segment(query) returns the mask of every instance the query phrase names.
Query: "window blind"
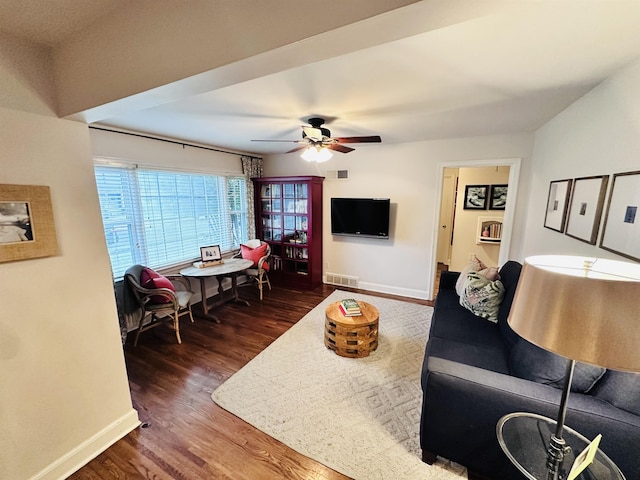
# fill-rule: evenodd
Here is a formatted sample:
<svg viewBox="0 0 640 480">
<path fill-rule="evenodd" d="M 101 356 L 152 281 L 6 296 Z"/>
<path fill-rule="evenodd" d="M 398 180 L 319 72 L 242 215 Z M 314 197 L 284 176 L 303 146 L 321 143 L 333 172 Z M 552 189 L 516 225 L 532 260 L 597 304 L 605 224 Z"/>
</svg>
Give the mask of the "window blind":
<svg viewBox="0 0 640 480">
<path fill-rule="evenodd" d="M 247 215 L 246 182 L 244 177 L 228 177 L 172 171 L 95 165 L 95 172 L 104 227 L 114 278 L 121 278 L 128 267 L 138 263 L 154 268 L 160 268 L 199 258 L 201 246 L 219 245 L 223 252 L 239 248 L 240 244 L 247 240 Z"/>
</svg>

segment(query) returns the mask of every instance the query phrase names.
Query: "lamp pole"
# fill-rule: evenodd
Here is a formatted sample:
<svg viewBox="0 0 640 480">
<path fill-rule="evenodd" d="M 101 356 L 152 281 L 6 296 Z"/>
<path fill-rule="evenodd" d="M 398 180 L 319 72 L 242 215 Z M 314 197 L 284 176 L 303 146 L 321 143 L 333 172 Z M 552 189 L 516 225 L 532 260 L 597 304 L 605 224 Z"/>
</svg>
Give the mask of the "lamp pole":
<svg viewBox="0 0 640 480">
<path fill-rule="evenodd" d="M 563 477 L 560 476 L 560 466 L 562 465 L 565 455 L 570 451 L 571 447 L 567 446 L 563 436 L 564 425 L 566 416 L 566 410 L 568 398 L 570 391 L 575 364 L 575 360 L 569 359 L 567 364 L 565 376 L 565 382 L 563 389 L 560 406 L 556 423 L 556 432 L 551 437 L 547 453 L 547 480 L 562 480 Z"/>
</svg>

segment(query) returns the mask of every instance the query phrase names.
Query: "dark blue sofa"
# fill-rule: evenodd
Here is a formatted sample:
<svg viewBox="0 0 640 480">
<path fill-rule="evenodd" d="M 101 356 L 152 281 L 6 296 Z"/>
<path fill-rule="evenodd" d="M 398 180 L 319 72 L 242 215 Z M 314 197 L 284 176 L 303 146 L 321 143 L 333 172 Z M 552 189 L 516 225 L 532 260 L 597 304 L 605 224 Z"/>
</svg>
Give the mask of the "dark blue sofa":
<svg viewBox="0 0 640 480">
<path fill-rule="evenodd" d="M 442 272 L 439 291 L 436 301 L 422 371 L 423 404 L 420 426 L 420 438 L 424 461 L 430 464 L 439 456 L 466 466 L 469 471 L 469 478 L 508 480 L 523 478 L 499 447 L 496 434 L 496 425 L 502 416 L 518 411 L 535 413 L 556 419 L 562 389 L 513 375 L 512 352 L 521 350 L 519 342 L 524 342 L 506 323 L 522 266 L 519 262 L 509 261 L 500 270 L 501 280 L 505 288 L 505 295 L 499 311 L 497 324 L 476 316 L 461 306 L 454 286 L 460 272 Z M 622 383 L 616 372 L 604 370 L 586 393 L 571 392 L 565 424 L 591 439 L 601 432 L 603 436 L 600 447 L 619 467 L 628 480 L 640 480 L 640 376 L 626 373 L 625 393 L 617 389 Z"/>
</svg>

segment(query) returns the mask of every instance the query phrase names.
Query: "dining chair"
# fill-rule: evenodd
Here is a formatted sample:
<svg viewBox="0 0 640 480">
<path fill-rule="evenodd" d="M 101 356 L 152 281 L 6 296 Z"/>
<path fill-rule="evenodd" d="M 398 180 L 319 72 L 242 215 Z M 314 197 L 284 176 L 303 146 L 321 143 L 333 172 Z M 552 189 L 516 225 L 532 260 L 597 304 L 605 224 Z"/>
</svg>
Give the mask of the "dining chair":
<svg viewBox="0 0 640 480">
<path fill-rule="evenodd" d="M 240 251 L 234 257 L 240 257 L 254 261 L 254 265 L 246 270 L 245 274 L 249 277 L 249 281 L 253 281 L 257 284 L 259 291 L 260 301 L 263 301 L 263 285 L 267 285 L 271 291 L 271 287 L 268 275 L 269 265 L 269 259 L 271 252 L 270 244 L 259 239 L 252 239 L 241 245 Z"/>
<path fill-rule="evenodd" d="M 172 321 L 178 344 L 182 344 L 179 327 L 179 318 L 184 315 L 189 315 L 191 322 L 194 322 L 191 306 L 191 299 L 194 293 L 188 280 L 180 275 L 161 275 L 149 268 L 142 265 L 134 265 L 125 272 L 125 288 L 128 287 L 136 300 L 141 310 L 140 319 L 133 346 L 137 346 L 138 340 L 141 333 L 168 321 Z M 145 318 L 151 314 L 151 320 L 144 325 Z"/>
</svg>

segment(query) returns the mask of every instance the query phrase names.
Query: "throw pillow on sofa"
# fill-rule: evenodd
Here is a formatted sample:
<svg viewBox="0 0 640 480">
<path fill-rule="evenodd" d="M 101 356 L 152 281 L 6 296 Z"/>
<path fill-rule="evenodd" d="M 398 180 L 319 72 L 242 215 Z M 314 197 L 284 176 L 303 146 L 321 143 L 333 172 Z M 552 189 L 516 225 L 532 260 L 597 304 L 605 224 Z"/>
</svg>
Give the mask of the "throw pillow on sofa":
<svg viewBox="0 0 640 480">
<path fill-rule="evenodd" d="M 510 373 L 517 377 L 562 389 L 564 385 L 568 359 L 543 349 L 521 338 L 513 348 L 510 355 L 509 364 Z M 574 369 L 571 392 L 588 393 L 604 375 L 606 371 L 604 368 L 577 362 Z"/>
<path fill-rule="evenodd" d="M 469 273 L 474 272 L 478 272 L 487 268 L 485 264 L 475 255 L 471 261 L 461 272 L 457 280 L 456 285 L 456 292 L 458 296 L 462 296 L 464 289 L 464 284 L 467 278 Z"/>
<path fill-rule="evenodd" d="M 608 402 L 616 407 L 636 415 L 640 415 L 640 374 L 636 373 L 612 370 L 608 370 L 594 388 L 592 395 Z"/>
<path fill-rule="evenodd" d="M 462 294 L 459 301 L 460 305 L 469 310 L 476 315 L 492 322 L 497 323 L 497 317 L 500 305 L 504 296 L 505 289 L 500 280 L 491 281 L 487 278 L 478 272 L 470 272 L 465 280 Z"/>
</svg>

